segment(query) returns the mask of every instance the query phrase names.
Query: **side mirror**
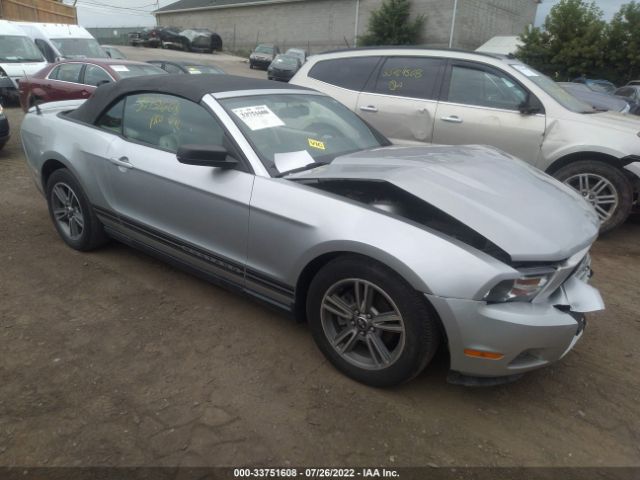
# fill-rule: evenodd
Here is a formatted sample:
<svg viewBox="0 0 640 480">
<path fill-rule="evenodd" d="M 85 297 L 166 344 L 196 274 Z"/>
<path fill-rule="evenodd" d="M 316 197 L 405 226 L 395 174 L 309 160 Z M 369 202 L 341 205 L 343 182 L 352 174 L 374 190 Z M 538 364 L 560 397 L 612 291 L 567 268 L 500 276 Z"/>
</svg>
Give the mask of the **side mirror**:
<svg viewBox="0 0 640 480">
<path fill-rule="evenodd" d="M 520 103 L 518 107 L 519 112 L 524 115 L 531 115 L 536 114 L 541 112 L 542 110 L 537 99 L 533 101 L 530 95 L 527 99 Z"/>
<path fill-rule="evenodd" d="M 179 162 L 184 164 L 200 166 L 216 167 L 226 169 L 234 169 L 238 164 L 238 160 L 229 155 L 228 151 L 223 146 L 195 145 L 182 145 L 178 150 L 176 155 Z"/>
</svg>

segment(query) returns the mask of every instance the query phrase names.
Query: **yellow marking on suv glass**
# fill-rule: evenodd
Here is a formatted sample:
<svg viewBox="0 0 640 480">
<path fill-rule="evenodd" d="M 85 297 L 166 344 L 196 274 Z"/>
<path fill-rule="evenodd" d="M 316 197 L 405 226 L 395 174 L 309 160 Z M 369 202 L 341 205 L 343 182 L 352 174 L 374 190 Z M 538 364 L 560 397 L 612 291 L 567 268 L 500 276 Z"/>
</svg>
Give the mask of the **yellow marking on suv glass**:
<svg viewBox="0 0 640 480">
<path fill-rule="evenodd" d="M 325 150 L 325 146 L 324 142 L 312 139 L 309 138 L 308 141 L 309 146 L 316 149 Z"/>
</svg>

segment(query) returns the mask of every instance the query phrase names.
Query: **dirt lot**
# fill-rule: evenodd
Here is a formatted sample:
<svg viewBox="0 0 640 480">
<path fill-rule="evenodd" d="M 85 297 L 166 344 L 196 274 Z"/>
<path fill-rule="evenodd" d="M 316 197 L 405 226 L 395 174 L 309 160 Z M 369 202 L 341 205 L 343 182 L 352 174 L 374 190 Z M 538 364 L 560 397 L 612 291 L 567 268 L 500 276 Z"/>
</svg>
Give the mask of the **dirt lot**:
<svg viewBox="0 0 640 480">
<path fill-rule="evenodd" d="M 306 327 L 251 301 L 208 284 L 116 243 L 89 255 L 69 250 L 55 234 L 43 200 L 31 181 L 17 137 L 22 113 L 15 107 L 7 110 L 15 135 L 0 157 L 0 465 L 44 466 L 61 465 L 297 465 L 584 466 L 640 466 L 640 219 L 636 218 L 597 243 L 594 249 L 594 284 L 601 289 L 608 310 L 592 317 L 584 336 L 573 352 L 557 365 L 530 374 L 515 384 L 491 389 L 469 389 L 446 384 L 447 360 L 443 353 L 415 382 L 390 390 L 375 390 L 350 381 L 330 367 L 315 347 Z M 264 75 L 233 59 L 215 59 L 228 71 Z M 137 49 L 136 54 L 164 52 Z"/>
</svg>

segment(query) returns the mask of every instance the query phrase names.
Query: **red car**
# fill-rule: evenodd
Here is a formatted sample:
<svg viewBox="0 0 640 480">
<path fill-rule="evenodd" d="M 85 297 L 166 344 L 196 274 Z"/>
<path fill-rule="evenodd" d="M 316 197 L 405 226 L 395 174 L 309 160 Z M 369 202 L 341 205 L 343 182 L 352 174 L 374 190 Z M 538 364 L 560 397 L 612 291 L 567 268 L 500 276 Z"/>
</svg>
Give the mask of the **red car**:
<svg viewBox="0 0 640 480">
<path fill-rule="evenodd" d="M 156 66 L 147 63 L 117 59 L 85 59 L 64 61 L 49 65 L 27 79 L 19 81 L 20 103 L 25 112 L 37 102 L 42 103 L 54 101 L 88 98 L 98 86 L 129 77 L 148 75 L 167 74 L 167 72 Z"/>
</svg>

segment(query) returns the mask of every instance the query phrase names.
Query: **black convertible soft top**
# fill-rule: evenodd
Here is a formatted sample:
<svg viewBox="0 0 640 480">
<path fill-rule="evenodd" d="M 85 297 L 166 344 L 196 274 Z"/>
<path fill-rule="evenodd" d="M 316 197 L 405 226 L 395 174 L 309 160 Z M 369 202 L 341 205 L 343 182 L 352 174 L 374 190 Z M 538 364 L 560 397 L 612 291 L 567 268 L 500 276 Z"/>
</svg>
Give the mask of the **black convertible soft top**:
<svg viewBox="0 0 640 480">
<path fill-rule="evenodd" d="M 245 90 L 280 89 L 298 89 L 303 91 L 309 89 L 284 83 L 230 75 L 210 74 L 193 75 L 175 74 L 167 74 L 126 78 L 116 82 L 100 86 L 88 100 L 74 111 L 67 116 L 85 123 L 94 123 L 102 112 L 118 100 L 122 96 L 138 92 L 163 93 L 182 97 L 195 102 L 200 102 L 204 95 L 211 93 L 229 92 Z"/>
</svg>

